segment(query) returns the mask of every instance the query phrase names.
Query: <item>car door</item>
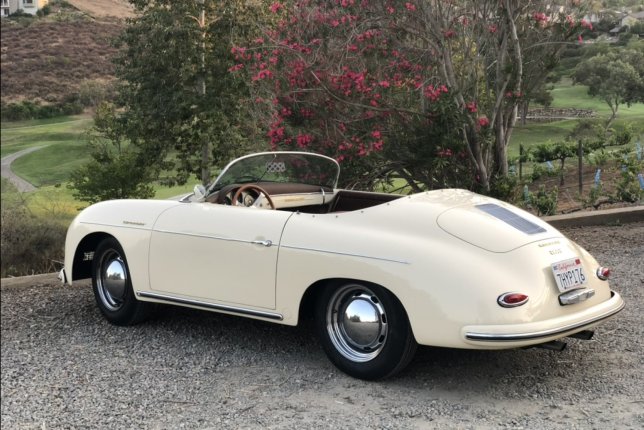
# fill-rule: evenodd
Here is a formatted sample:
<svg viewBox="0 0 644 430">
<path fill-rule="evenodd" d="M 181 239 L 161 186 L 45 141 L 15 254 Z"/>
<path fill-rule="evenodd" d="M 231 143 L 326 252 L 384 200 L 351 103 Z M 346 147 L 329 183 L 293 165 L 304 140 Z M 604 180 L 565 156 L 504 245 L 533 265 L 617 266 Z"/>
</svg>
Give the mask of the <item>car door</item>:
<svg viewBox="0 0 644 430">
<path fill-rule="evenodd" d="M 292 212 L 203 203 L 187 203 L 171 208 L 160 215 L 154 226 L 150 242 L 149 265 L 150 286 L 153 291 L 196 300 L 275 309 L 275 280 L 279 243 L 284 226 Z"/>
</svg>

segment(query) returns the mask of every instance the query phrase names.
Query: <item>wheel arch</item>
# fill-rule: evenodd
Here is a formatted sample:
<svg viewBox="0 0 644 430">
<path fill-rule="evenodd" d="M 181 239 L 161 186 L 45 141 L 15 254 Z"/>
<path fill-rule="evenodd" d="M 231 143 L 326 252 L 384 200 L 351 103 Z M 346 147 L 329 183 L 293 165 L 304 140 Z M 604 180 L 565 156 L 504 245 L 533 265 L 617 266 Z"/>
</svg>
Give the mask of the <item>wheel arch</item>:
<svg viewBox="0 0 644 430">
<path fill-rule="evenodd" d="M 91 271 L 92 267 L 92 262 L 94 257 L 94 253 L 99 244 L 104 240 L 108 238 L 113 238 L 117 240 L 113 235 L 103 232 L 95 232 L 87 235 L 80 241 L 75 250 L 72 266 L 72 281 L 75 280 L 90 278 L 92 275 Z"/>
<path fill-rule="evenodd" d="M 297 323 L 300 324 L 304 320 L 312 319 L 314 314 L 314 307 L 317 299 L 324 288 L 331 288 L 352 282 L 363 284 L 367 286 L 374 285 L 383 289 L 390 293 L 395 300 L 399 302 L 403 310 L 408 321 L 409 321 L 409 316 L 404 305 L 396 293 L 386 286 L 378 283 L 356 278 L 343 278 L 326 278 L 317 281 L 308 286 L 301 298 L 299 306 Z"/>
</svg>

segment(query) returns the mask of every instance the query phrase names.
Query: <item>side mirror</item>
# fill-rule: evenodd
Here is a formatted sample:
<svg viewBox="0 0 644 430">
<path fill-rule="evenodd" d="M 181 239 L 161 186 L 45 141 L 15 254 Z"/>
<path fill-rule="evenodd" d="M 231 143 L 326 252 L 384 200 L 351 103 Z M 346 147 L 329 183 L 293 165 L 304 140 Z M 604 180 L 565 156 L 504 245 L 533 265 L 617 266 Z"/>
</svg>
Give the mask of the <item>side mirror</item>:
<svg viewBox="0 0 644 430">
<path fill-rule="evenodd" d="M 206 195 L 206 191 L 205 187 L 201 184 L 196 184 L 193 190 L 195 201 L 202 201 L 205 199 Z"/>
</svg>

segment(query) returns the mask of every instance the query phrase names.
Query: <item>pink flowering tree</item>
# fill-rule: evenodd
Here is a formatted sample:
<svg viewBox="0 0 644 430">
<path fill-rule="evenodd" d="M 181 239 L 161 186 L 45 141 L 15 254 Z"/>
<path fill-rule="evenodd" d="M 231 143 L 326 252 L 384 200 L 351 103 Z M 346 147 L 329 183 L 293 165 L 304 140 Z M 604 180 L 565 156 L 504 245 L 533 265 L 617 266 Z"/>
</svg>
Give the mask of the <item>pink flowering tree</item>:
<svg viewBox="0 0 644 430">
<path fill-rule="evenodd" d="M 491 0 L 449 2 L 437 0 L 394 1 L 390 0 L 304 0 L 292 2 L 273 2 L 269 11 L 279 17 L 278 24 L 248 46 L 233 48 L 232 53 L 236 62 L 230 71 L 245 74 L 252 81 L 257 115 L 264 115 L 270 147 L 318 151 L 336 157 L 350 174 L 344 177 L 344 185 L 374 186 L 380 179 L 402 178 L 414 190 L 448 186 L 462 186 L 490 191 L 490 178 L 507 174 L 507 149 L 523 95 L 524 77 L 530 50 L 575 38 L 581 26 L 566 8 L 555 11 L 547 10 L 545 1 Z M 522 42 L 529 39 L 532 46 L 524 46 Z"/>
</svg>

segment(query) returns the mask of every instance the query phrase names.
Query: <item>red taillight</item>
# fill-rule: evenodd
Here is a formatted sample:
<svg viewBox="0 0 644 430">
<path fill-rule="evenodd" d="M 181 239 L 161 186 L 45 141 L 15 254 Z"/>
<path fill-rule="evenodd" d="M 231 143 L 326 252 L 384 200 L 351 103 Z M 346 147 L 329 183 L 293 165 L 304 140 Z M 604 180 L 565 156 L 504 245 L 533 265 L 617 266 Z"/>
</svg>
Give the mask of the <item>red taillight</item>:
<svg viewBox="0 0 644 430">
<path fill-rule="evenodd" d="M 596 272 L 597 276 L 600 280 L 606 280 L 610 277 L 611 271 L 609 268 L 603 267 L 599 267 Z"/>
<path fill-rule="evenodd" d="M 505 293 L 498 297 L 497 302 L 500 306 L 505 307 L 515 307 L 520 306 L 524 304 L 528 301 L 529 297 L 527 295 L 520 293 L 508 292 L 510 293 Z"/>
</svg>

